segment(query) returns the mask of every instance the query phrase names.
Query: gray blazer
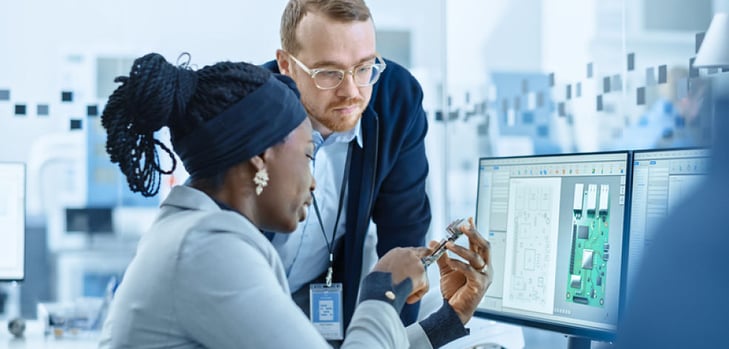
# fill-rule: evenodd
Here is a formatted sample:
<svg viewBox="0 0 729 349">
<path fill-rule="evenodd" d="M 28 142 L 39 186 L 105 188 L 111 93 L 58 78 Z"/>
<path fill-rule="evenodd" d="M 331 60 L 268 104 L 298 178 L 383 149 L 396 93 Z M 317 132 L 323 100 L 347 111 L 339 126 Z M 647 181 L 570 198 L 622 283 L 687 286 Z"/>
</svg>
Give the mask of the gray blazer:
<svg viewBox="0 0 729 349">
<path fill-rule="evenodd" d="M 176 186 L 161 205 L 161 210 L 150 230 L 140 240 L 136 255 L 128 267 L 114 298 L 102 332 L 101 348 L 326 348 L 330 347 L 291 298 L 283 266 L 273 246 L 249 220 L 235 212 L 223 210 L 206 194 L 187 186 Z M 394 308 L 385 302 L 369 300 L 358 305 L 342 348 L 431 348 L 430 342 L 419 324 L 404 328 Z"/>
</svg>

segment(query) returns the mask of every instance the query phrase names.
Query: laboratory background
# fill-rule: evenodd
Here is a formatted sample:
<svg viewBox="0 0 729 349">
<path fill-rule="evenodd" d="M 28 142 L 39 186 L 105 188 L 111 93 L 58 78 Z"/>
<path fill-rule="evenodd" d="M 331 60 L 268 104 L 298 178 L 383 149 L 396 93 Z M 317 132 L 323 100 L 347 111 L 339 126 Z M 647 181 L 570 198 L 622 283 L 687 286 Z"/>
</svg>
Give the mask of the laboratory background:
<svg viewBox="0 0 729 349">
<path fill-rule="evenodd" d="M 728 0 L 368 0 L 376 28 L 378 52 L 406 67 L 422 85 L 428 122 L 426 148 L 430 170 L 427 185 L 432 210 L 431 237 L 439 240 L 448 221 L 476 215 L 480 158 L 675 148 L 707 147 L 712 138 L 713 109 L 711 104 L 714 82 L 727 79 L 727 67 L 698 68 L 693 62 L 715 14 L 729 12 Z M 186 51 L 194 68 L 225 60 L 262 64 L 274 58 L 279 46 L 279 23 L 285 0 L 252 1 L 26 0 L 0 3 L 0 163 L 24 163 L 25 265 L 22 281 L 0 281 L 0 348 L 24 348 L 36 335 L 44 338 L 38 348 L 91 348 L 103 307 L 134 254 L 138 240 L 153 219 L 159 204 L 171 187 L 187 179 L 181 165 L 172 176 L 164 177 L 160 193 L 150 199 L 131 192 L 116 164 L 111 163 L 105 149 L 105 133 L 99 118 L 108 97 L 115 88 L 114 77 L 127 74 L 134 58 L 156 51 L 173 63 Z M 471 326 L 471 342 L 454 343 L 448 348 L 476 348 L 477 341 L 501 343 L 506 348 L 567 348 L 565 334 L 476 317 Z M 25 319 L 27 343 L 16 339 L 6 329 L 11 319 Z M 15 245 L 0 232 L 0 253 L 12 254 Z M 50 325 L 59 313 L 68 320 L 84 319 L 75 331 L 69 323 Z M 610 346 L 596 341 L 592 347 Z M 0 215 L 11 208 L 0 206 Z"/>
</svg>

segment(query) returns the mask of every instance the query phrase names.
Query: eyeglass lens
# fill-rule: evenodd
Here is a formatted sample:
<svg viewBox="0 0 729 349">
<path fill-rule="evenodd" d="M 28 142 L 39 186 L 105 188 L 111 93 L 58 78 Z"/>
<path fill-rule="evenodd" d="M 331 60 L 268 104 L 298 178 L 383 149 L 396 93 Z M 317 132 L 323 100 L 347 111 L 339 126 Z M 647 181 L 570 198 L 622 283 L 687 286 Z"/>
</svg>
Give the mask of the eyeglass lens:
<svg viewBox="0 0 729 349">
<path fill-rule="evenodd" d="M 374 64 L 366 64 L 354 68 L 351 72 L 357 85 L 362 87 L 371 85 L 378 79 L 380 72 L 379 66 Z M 338 86 L 344 78 L 344 74 L 350 71 L 334 70 L 319 70 L 314 76 L 315 81 L 320 88 L 333 88 Z"/>
</svg>

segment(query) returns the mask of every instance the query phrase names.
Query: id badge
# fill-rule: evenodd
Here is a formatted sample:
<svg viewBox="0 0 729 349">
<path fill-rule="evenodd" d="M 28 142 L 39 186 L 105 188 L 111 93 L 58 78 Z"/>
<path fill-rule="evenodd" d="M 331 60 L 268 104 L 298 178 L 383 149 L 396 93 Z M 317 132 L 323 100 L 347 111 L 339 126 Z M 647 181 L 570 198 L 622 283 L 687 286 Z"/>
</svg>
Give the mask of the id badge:
<svg viewBox="0 0 729 349">
<path fill-rule="evenodd" d="M 343 339 L 342 303 L 342 283 L 333 283 L 328 287 L 322 283 L 317 284 L 310 284 L 310 318 L 312 323 L 326 340 L 339 340 Z"/>
</svg>

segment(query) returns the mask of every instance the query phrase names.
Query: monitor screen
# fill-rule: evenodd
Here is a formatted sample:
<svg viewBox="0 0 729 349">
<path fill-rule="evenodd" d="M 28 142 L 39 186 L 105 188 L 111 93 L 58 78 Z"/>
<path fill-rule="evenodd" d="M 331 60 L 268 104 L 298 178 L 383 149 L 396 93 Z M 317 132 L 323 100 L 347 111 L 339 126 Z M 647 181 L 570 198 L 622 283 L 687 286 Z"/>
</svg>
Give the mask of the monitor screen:
<svg viewBox="0 0 729 349">
<path fill-rule="evenodd" d="M 7 163 L 0 162 L 0 280 L 24 280 L 25 236 L 25 203 L 26 187 L 25 180 L 26 176 L 24 163 Z"/>
<path fill-rule="evenodd" d="M 657 226 L 676 204 L 680 202 L 707 174 L 710 161 L 710 153 L 708 149 L 668 149 L 660 150 L 635 151 L 633 158 L 630 225 L 630 231 L 628 279 L 628 286 L 632 282 L 639 266 L 644 249 L 652 243 L 659 233 L 656 230 Z"/>
<path fill-rule="evenodd" d="M 476 225 L 491 243 L 491 263 L 494 270 L 494 279 L 476 312 L 476 316 L 564 333 L 576 340 L 609 340 L 614 338 L 623 290 L 621 283 L 624 277 L 624 261 L 626 194 L 629 177 L 629 152 L 624 152 L 594 153 L 492 158 L 480 158 L 477 202 Z"/>
</svg>

